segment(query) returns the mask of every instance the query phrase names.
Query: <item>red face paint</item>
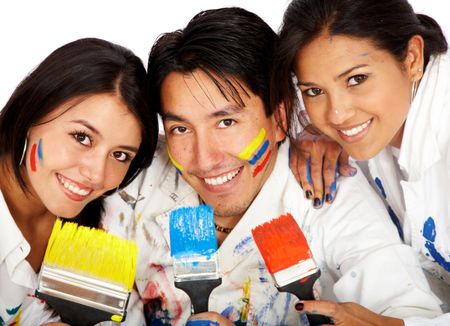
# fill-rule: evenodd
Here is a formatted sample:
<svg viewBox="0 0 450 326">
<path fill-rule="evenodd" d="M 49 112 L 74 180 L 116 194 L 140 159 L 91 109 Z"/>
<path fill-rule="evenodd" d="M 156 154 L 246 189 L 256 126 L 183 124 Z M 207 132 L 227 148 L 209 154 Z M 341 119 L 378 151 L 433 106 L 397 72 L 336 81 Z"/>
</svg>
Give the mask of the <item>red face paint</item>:
<svg viewBox="0 0 450 326">
<path fill-rule="evenodd" d="M 255 177 L 258 173 L 262 171 L 262 170 L 265 166 L 267 163 L 272 152 L 271 149 L 267 154 L 262 163 L 257 166 L 253 172 L 253 177 Z"/>
<path fill-rule="evenodd" d="M 287 213 L 286 215 L 282 215 L 276 219 L 256 227 L 252 232 L 254 240 L 261 254 L 270 273 L 273 274 L 297 264 L 302 261 L 312 258 L 309 246 L 303 233 L 291 214 Z"/>
<path fill-rule="evenodd" d="M 37 145 L 35 144 L 34 143 L 31 149 L 30 158 L 30 166 L 32 171 L 35 172 L 36 172 L 36 153 Z"/>
</svg>

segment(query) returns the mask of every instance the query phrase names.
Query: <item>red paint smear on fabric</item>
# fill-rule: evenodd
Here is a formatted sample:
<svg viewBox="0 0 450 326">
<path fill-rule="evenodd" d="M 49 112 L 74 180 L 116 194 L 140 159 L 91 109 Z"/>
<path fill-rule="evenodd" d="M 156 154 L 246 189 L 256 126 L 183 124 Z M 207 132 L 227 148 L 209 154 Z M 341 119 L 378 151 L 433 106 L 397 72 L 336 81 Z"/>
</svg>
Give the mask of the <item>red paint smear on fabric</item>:
<svg viewBox="0 0 450 326">
<path fill-rule="evenodd" d="M 175 324 L 181 317 L 183 310 L 181 304 L 173 290 L 173 283 L 169 282 L 166 272 L 166 270 L 163 265 L 151 263 L 149 266 L 149 270 L 153 273 L 150 273 L 154 275 L 155 281 L 149 281 L 146 286 L 143 292 L 143 300 L 160 299 L 163 307 L 169 311 L 171 320 Z"/>
<path fill-rule="evenodd" d="M 267 154 L 262 163 L 256 167 L 254 171 L 253 172 L 253 177 L 254 177 L 264 168 L 267 163 L 272 152 L 272 150 L 270 150 Z"/>
<path fill-rule="evenodd" d="M 35 172 L 36 172 L 36 153 L 37 145 L 35 144 L 34 143 L 31 149 L 30 158 L 30 166 L 32 171 Z"/>
<path fill-rule="evenodd" d="M 256 227 L 252 232 L 254 240 L 261 254 L 270 273 L 273 274 L 299 263 L 300 262 L 312 258 L 309 246 L 303 233 L 291 214 L 288 213 Z"/>
</svg>

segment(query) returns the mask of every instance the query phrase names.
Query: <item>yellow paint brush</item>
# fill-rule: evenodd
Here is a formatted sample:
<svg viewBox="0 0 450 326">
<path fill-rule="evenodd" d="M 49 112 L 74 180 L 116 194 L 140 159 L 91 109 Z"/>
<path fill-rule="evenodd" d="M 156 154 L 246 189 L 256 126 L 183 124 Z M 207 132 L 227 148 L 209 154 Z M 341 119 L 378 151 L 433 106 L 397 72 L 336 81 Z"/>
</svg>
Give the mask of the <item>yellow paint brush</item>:
<svg viewBox="0 0 450 326">
<path fill-rule="evenodd" d="M 136 272 L 137 245 L 133 242 L 124 240 L 102 230 L 79 226 L 75 223 L 69 222 L 62 223 L 61 219 L 57 219 L 53 228 L 48 244 L 39 276 L 39 283 L 36 296 L 46 301 L 61 317 L 62 321 L 72 325 L 87 326 L 110 320 L 117 322 L 125 321 L 127 306 Z"/>
</svg>

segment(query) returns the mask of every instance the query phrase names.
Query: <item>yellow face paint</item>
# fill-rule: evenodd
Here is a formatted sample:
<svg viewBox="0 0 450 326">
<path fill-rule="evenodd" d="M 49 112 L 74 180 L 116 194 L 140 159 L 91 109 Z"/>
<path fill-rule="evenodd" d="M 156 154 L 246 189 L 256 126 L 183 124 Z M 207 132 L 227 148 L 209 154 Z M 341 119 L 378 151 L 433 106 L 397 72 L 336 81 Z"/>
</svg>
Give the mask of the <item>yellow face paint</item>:
<svg viewBox="0 0 450 326">
<path fill-rule="evenodd" d="M 259 133 L 247 146 L 239 155 L 239 157 L 243 160 L 248 160 L 252 157 L 253 153 L 257 150 L 264 140 L 265 138 L 266 132 L 264 128 L 262 128 Z"/>
<path fill-rule="evenodd" d="M 183 172 L 184 168 L 177 162 L 174 159 L 170 153 L 168 146 L 167 149 L 168 155 L 173 165 L 181 172 Z"/>
</svg>

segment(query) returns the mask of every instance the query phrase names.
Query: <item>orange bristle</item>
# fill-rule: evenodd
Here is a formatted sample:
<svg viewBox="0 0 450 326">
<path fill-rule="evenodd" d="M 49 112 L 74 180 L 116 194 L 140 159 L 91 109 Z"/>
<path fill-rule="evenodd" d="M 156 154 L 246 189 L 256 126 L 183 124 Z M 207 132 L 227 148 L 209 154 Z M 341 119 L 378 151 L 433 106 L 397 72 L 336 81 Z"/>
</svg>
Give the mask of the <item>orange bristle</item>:
<svg viewBox="0 0 450 326">
<path fill-rule="evenodd" d="M 309 246 L 303 233 L 291 214 L 288 213 L 256 227 L 252 232 L 254 240 L 261 254 L 270 273 L 273 274 L 296 264 L 302 261 L 312 258 Z"/>
</svg>

